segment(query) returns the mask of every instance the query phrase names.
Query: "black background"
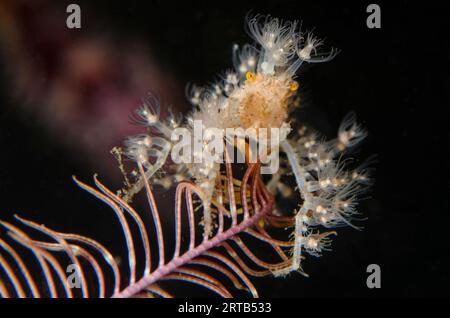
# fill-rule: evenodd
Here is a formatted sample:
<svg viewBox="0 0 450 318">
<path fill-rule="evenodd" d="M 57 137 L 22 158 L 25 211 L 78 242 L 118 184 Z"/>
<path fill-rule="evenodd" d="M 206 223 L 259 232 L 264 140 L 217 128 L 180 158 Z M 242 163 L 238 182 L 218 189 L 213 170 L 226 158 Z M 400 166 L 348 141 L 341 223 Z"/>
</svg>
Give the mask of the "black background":
<svg viewBox="0 0 450 318">
<path fill-rule="evenodd" d="M 377 155 L 375 183 L 369 199 L 360 208 L 367 218 L 362 232 L 343 228 L 333 243 L 333 251 L 318 259 L 309 257 L 304 266 L 311 278 L 295 275 L 285 279 L 255 280 L 263 297 L 313 297 L 448 296 L 449 278 L 447 233 L 449 206 L 449 183 L 447 167 L 449 90 L 448 65 L 450 55 L 448 37 L 449 24 L 448 13 L 442 4 L 427 2 L 417 4 L 407 1 L 378 2 L 382 11 L 382 28 L 378 30 L 366 28 L 366 8 L 369 2 L 341 3 L 334 1 L 216 1 L 181 2 L 167 1 L 129 1 L 124 2 L 99 1 L 88 6 L 96 24 L 83 25 L 83 29 L 111 30 L 116 36 L 139 35 L 150 43 L 161 62 L 170 66 L 182 82 L 208 83 L 218 71 L 231 67 L 231 44 L 250 41 L 244 30 L 244 18 L 249 10 L 289 19 L 301 19 L 307 28 L 314 28 L 318 36 L 326 36 L 326 43 L 343 50 L 332 62 L 315 66 L 305 74 L 308 103 L 314 108 L 305 112 L 313 124 L 332 135 L 343 116 L 352 109 L 371 133 L 358 156 Z M 69 176 L 75 174 L 86 180 L 96 171 L 96 167 L 88 166 L 33 121 L 25 120 L 14 111 L 14 100 L 9 97 L 7 78 L 2 76 L 0 84 L 0 218 L 9 220 L 13 213 L 24 215 L 58 229 L 91 234 L 103 241 L 115 242 L 104 209 L 75 186 Z M 382 272 L 382 289 L 372 291 L 366 287 L 366 266 L 373 263 L 380 264 Z"/>
</svg>

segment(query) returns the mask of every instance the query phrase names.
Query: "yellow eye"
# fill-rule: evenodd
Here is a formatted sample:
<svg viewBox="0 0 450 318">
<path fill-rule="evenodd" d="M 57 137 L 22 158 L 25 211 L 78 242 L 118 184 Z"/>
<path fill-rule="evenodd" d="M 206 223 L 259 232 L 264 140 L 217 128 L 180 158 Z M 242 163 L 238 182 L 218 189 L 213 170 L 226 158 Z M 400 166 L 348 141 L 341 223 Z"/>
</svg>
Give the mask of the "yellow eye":
<svg viewBox="0 0 450 318">
<path fill-rule="evenodd" d="M 245 74 L 247 80 L 250 81 L 254 81 L 256 78 L 256 74 L 254 72 L 250 71 L 246 72 L 246 76 Z"/>
<path fill-rule="evenodd" d="M 300 84 L 296 81 L 292 81 L 289 86 L 291 91 L 297 91 L 299 88 Z"/>
</svg>

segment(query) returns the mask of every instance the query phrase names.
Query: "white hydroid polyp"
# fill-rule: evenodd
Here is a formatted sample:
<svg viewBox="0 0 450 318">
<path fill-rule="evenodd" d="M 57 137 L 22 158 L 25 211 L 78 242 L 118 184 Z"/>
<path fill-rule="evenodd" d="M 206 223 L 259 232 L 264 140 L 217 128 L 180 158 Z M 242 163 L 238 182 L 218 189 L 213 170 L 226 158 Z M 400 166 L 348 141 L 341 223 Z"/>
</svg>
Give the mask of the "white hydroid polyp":
<svg viewBox="0 0 450 318">
<path fill-rule="evenodd" d="M 294 54 L 299 35 L 297 32 L 297 21 L 290 22 L 290 21 L 285 22 L 276 18 L 271 18 L 270 16 L 264 17 L 257 15 L 248 19 L 248 29 L 251 36 L 261 45 L 263 52 L 259 67 L 262 72 L 266 74 L 274 74 L 275 72 L 274 68 L 277 66 L 285 66 Z"/>
<path fill-rule="evenodd" d="M 255 72 L 258 62 L 258 53 L 255 47 L 248 44 L 246 44 L 241 48 L 239 48 L 239 45 L 235 44 L 233 47 L 233 64 L 235 68 L 240 74 L 243 77 L 248 71 Z"/>
<path fill-rule="evenodd" d="M 367 136 L 367 132 L 358 124 L 356 122 L 356 115 L 352 112 L 346 115 L 341 124 L 339 128 L 338 135 L 339 142 L 338 147 L 348 148 L 356 145 Z"/>
</svg>

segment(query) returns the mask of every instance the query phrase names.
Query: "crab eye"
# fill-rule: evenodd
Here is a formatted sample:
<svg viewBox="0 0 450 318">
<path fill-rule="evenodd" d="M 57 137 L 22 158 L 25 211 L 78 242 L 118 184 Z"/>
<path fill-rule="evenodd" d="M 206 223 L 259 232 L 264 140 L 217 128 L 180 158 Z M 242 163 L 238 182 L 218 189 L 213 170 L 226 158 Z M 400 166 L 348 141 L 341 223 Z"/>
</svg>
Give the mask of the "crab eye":
<svg viewBox="0 0 450 318">
<path fill-rule="evenodd" d="M 250 71 L 246 72 L 246 76 L 245 74 L 247 80 L 250 81 L 254 81 L 256 78 L 256 74 L 254 72 Z"/>
<path fill-rule="evenodd" d="M 289 85 L 290 90 L 293 91 L 297 91 L 300 85 L 297 81 L 292 81 Z"/>
</svg>

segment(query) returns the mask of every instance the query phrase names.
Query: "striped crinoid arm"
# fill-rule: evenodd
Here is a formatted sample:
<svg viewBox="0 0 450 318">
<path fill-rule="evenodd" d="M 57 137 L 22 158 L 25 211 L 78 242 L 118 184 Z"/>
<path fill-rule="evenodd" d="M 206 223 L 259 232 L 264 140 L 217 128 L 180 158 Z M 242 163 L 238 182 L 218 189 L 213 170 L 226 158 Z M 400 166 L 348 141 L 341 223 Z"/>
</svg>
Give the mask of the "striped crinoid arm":
<svg viewBox="0 0 450 318">
<path fill-rule="evenodd" d="M 237 290 L 249 291 L 256 298 L 258 293 L 250 278 L 268 275 L 290 265 L 290 260 L 284 250 L 291 248 L 292 243 L 275 240 L 264 230 L 264 226 L 278 217 L 271 214 L 273 198 L 260 178 L 259 164 L 250 164 L 241 181 L 233 178 L 231 164 L 225 164 L 226 168 L 222 180 L 222 190 L 213 203 L 214 229 L 212 235 L 205 235 L 200 225 L 202 220 L 201 205 L 201 190 L 190 181 L 180 181 L 175 192 L 174 228 L 168 229 L 164 228 L 151 186 L 145 177 L 145 190 L 154 230 L 150 232 L 149 224 L 145 224 L 141 215 L 128 203 L 105 186 L 94 176 L 95 188 L 73 178 L 79 186 L 109 206 L 115 214 L 121 227 L 127 254 L 126 268 L 122 270 L 112 252 L 95 240 L 81 235 L 57 232 L 37 223 L 15 216 L 20 224 L 38 232 L 34 235 L 28 234 L 20 226 L 6 222 L 0 223 L 7 232 L 7 238 L 0 240 L 0 296 L 5 297 L 171 297 L 181 284 L 191 284 L 199 286 L 222 297 L 232 297 Z M 269 263 L 259 258 L 249 244 L 262 244 L 276 255 L 270 258 L 279 260 L 274 263 Z M 14 248 L 17 244 L 28 250 L 36 261 L 33 267 L 28 267 L 20 253 Z M 76 269 L 72 277 L 67 276 L 66 270 L 68 265 Z M 167 246 L 169 241 L 174 243 L 172 247 Z M 74 281 L 79 285 L 74 289 Z M 286 221 L 281 217 L 280 222 Z"/>
</svg>

